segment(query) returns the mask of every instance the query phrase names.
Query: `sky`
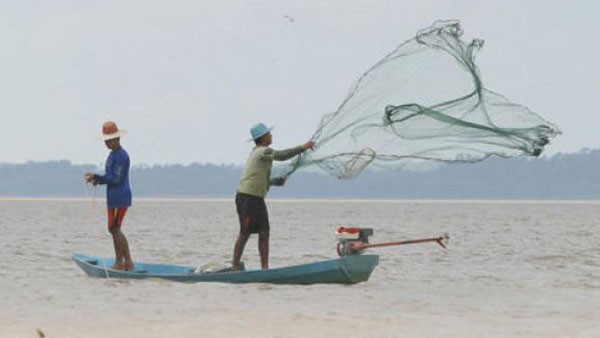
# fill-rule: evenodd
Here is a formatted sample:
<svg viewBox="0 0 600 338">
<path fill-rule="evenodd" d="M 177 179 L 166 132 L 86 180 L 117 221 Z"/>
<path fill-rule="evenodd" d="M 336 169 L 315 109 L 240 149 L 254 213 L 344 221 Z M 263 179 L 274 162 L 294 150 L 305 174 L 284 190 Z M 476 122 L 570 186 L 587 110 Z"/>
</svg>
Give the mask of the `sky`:
<svg viewBox="0 0 600 338">
<path fill-rule="evenodd" d="M 578 151 L 584 148 L 600 148 L 600 118 L 595 111 L 600 79 L 599 1 L 431 1 L 358 1 L 354 0 L 324 1 L 233 1 L 182 1 L 0 0 L 0 111 L 2 135 L 0 162 L 20 163 L 30 161 L 68 160 L 74 163 L 97 164 L 103 162 L 108 152 L 99 137 L 103 121 L 113 120 L 128 133 L 121 139 L 134 164 L 187 164 L 192 163 L 243 164 L 252 145 L 248 142 L 250 126 L 260 121 L 274 127 L 274 148 L 284 148 L 301 144 L 313 135 L 322 116 L 338 107 L 359 75 L 404 41 L 437 20 L 460 19 L 466 41 L 478 37 L 486 41 L 476 60 L 485 86 L 517 103 L 523 104 L 557 125 L 563 132 L 547 149 L 547 154 Z"/>
</svg>

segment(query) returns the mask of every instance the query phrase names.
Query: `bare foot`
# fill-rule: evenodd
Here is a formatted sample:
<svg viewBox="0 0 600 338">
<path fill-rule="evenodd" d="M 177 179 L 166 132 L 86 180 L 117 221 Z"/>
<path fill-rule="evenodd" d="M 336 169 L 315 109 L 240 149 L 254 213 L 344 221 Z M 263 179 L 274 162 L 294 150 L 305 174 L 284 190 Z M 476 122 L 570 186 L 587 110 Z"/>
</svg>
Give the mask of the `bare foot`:
<svg viewBox="0 0 600 338">
<path fill-rule="evenodd" d="M 113 264 L 110 268 L 110 269 L 115 270 L 124 270 L 124 268 L 123 264 L 117 263 Z"/>
<path fill-rule="evenodd" d="M 128 263 L 125 263 L 123 266 L 124 270 L 127 271 L 133 271 L 135 268 L 134 263 L 132 262 Z"/>
</svg>

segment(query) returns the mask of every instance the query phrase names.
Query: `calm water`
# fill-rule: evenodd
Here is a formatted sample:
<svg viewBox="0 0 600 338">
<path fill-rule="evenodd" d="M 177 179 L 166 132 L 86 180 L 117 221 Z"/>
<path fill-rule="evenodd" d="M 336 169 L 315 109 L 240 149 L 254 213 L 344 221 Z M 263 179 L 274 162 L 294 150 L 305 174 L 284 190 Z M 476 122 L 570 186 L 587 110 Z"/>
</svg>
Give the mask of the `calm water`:
<svg viewBox="0 0 600 338">
<path fill-rule="evenodd" d="M 235 285 L 212 283 L 184 284 L 155 280 L 133 281 L 92 279 L 86 276 L 69 258 L 75 252 L 112 256 L 112 243 L 106 230 L 104 202 L 89 200 L 80 201 L 0 201 L 0 257 L 0 337 L 36 337 L 35 328 L 43 330 L 47 337 L 100 337 L 104 336 L 185 337 L 242 336 L 246 337 L 357 336 L 367 334 L 373 337 L 600 337 L 600 204 L 595 202 L 568 203 L 554 202 L 443 202 L 401 201 L 397 202 L 319 201 L 268 201 L 271 220 L 271 267 L 335 258 L 335 229 L 341 225 L 372 227 L 376 230 L 372 242 L 436 236 L 448 231 L 451 237 L 447 251 L 432 243 L 374 250 L 381 255 L 380 264 L 368 282 L 355 285 L 278 286 L 261 284 Z M 233 201 L 138 201 L 127 215 L 124 227 L 134 259 L 155 262 L 198 265 L 229 260 L 238 228 Z M 249 268 L 260 266 L 254 237 L 247 245 L 244 258 Z"/>
</svg>

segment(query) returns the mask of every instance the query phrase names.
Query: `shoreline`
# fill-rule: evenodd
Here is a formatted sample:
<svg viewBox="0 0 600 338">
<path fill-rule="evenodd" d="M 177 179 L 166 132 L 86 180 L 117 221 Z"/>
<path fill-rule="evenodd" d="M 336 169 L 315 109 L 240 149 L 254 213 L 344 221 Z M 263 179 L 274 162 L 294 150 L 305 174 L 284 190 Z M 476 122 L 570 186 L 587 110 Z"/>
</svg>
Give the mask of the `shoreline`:
<svg viewBox="0 0 600 338">
<path fill-rule="evenodd" d="M 392 313 L 386 315 L 362 317 L 355 313 L 350 316 L 333 311 L 322 313 L 313 313 L 297 310 L 282 314 L 269 311 L 251 314 L 243 311 L 229 308 L 223 308 L 209 313 L 197 314 L 195 319 L 180 319 L 158 315 L 147 317 L 133 316 L 125 318 L 102 315 L 80 315 L 68 314 L 62 319 L 52 315 L 40 316 L 30 316 L 13 321 L 8 318 L 0 316 L 0 322 L 8 324 L 0 328 L 0 336 L 5 337 L 38 337 L 43 336 L 71 338 L 80 337 L 97 338 L 104 337 L 125 338 L 134 337 L 161 338 L 171 334 L 180 337 L 278 337 L 280 332 L 285 332 L 285 337 L 296 338 L 305 337 L 308 330 L 314 338 L 353 337 L 358 332 L 367 332 L 374 337 L 429 337 L 442 335 L 449 338 L 470 336 L 501 337 L 546 337 L 550 336 L 591 337 L 595 330 L 595 322 L 592 317 L 584 318 L 574 321 L 563 314 L 548 316 L 535 312 L 530 318 L 520 318 L 493 311 L 494 317 L 484 316 L 457 317 L 447 312 L 435 313 L 417 311 L 408 314 Z M 262 321 L 264 325 L 255 325 Z M 432 327 L 431 322 L 437 323 Z"/>
<path fill-rule="evenodd" d="M 512 204 L 516 203 L 539 204 L 600 204 L 600 200 L 592 199 L 559 199 L 555 200 L 525 199 L 387 199 L 343 198 L 267 198 L 267 202 L 274 203 L 380 203 L 402 204 L 425 203 L 435 204 L 439 203 L 450 204 L 467 204 L 471 203 L 484 204 Z M 217 203 L 231 203 L 234 198 L 186 197 L 138 197 L 134 198 L 135 202 L 149 202 L 188 203 L 206 202 Z M 82 197 L 0 197 L 0 202 L 87 202 L 94 201 L 101 202 L 106 200 L 102 197 L 98 198 Z"/>
</svg>

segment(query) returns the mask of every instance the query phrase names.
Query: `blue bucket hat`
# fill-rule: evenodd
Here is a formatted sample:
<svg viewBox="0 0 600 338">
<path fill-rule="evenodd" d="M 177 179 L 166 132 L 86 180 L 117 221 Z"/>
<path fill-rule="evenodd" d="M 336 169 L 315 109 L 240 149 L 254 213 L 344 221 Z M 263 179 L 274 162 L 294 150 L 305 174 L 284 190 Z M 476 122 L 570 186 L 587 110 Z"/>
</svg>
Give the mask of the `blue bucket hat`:
<svg viewBox="0 0 600 338">
<path fill-rule="evenodd" d="M 250 129 L 250 133 L 252 138 L 247 141 L 253 141 L 270 132 L 274 127 L 268 128 L 265 124 L 261 123 L 259 123 L 255 125 Z"/>
</svg>

